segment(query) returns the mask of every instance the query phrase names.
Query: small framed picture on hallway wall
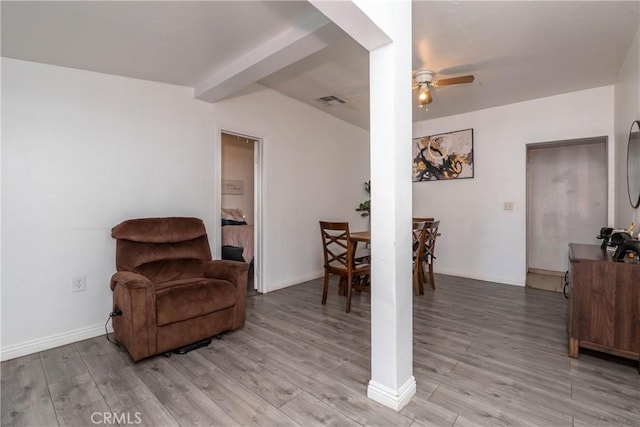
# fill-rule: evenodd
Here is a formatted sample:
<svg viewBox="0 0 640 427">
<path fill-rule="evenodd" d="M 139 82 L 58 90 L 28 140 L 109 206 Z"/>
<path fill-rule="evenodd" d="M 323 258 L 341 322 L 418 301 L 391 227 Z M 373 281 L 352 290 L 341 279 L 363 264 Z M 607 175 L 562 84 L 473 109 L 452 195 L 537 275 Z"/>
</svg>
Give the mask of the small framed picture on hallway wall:
<svg viewBox="0 0 640 427">
<path fill-rule="evenodd" d="M 239 180 L 228 180 L 222 179 L 222 195 L 243 195 L 244 191 L 243 190 L 244 185 L 243 181 Z"/>
</svg>

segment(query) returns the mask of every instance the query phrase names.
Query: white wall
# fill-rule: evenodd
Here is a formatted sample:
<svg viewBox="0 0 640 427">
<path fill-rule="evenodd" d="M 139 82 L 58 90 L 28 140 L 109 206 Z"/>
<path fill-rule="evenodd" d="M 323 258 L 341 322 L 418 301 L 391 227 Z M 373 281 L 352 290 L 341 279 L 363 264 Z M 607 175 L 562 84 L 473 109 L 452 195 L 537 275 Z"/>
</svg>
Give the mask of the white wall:
<svg viewBox="0 0 640 427">
<path fill-rule="evenodd" d="M 10 358 L 101 334 L 111 306 L 110 276 L 114 271 L 114 245 L 109 229 L 123 219 L 150 216 L 189 215 L 203 218 L 209 231 L 218 225 L 212 220 L 221 207 L 214 204 L 213 188 L 216 177 L 216 135 L 220 123 L 254 130 L 265 138 L 265 203 L 264 207 L 266 286 L 270 291 L 321 273 L 321 257 L 318 220 L 344 218 L 361 221 L 354 210 L 362 196 L 362 182 L 369 177 L 368 134 L 362 130 L 298 102 L 257 85 L 241 96 L 213 105 L 193 99 L 193 91 L 188 88 L 2 58 L 2 359 Z M 71 293 L 71 278 L 86 275 L 87 291 Z"/>
<path fill-rule="evenodd" d="M 640 231 L 640 208 L 636 209 L 632 208 L 628 197 L 626 175 L 626 161 L 628 137 L 631 125 L 634 120 L 640 120 L 640 30 L 636 35 L 619 73 L 615 86 L 615 155 L 617 168 L 616 173 L 616 209 L 615 226 L 626 228 L 634 220 L 636 224 L 636 232 Z"/>
<path fill-rule="evenodd" d="M 322 255 L 318 220 L 349 220 L 354 230 L 366 228 L 368 220 L 359 216 L 355 209 L 364 198 L 362 183 L 369 179 L 369 133 L 316 109 L 256 85 L 237 96 L 214 105 L 215 119 L 223 128 L 262 138 L 264 174 L 263 238 L 265 242 L 263 264 L 266 290 L 271 291 L 322 275 Z"/>
<path fill-rule="evenodd" d="M 609 165 L 613 160 L 613 86 L 592 89 L 415 123 L 413 130 L 414 137 L 423 136 L 470 128 L 474 128 L 474 179 L 413 183 L 413 212 L 415 216 L 439 218 L 442 236 L 438 240 L 435 266 L 436 272 L 524 286 L 526 274 L 526 144 L 600 136 L 609 137 Z M 613 219 L 613 174 L 610 166 L 609 179 L 609 221 Z M 514 211 L 503 211 L 503 202 L 514 202 Z"/>
</svg>

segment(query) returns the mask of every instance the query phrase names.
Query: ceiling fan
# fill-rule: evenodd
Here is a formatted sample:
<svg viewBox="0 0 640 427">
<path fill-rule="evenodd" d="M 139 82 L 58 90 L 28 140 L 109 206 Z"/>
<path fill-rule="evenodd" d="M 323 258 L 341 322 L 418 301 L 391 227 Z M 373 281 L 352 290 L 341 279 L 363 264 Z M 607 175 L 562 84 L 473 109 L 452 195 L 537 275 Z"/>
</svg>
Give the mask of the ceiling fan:
<svg viewBox="0 0 640 427">
<path fill-rule="evenodd" d="M 423 107 L 432 102 L 433 100 L 430 92 L 429 87 L 435 88 L 439 87 L 459 84 L 470 83 L 475 79 L 473 75 L 469 75 L 449 78 L 437 80 L 433 81 L 434 71 L 422 70 L 415 73 L 414 78 L 415 84 L 413 89 L 419 89 L 419 103 L 418 107 Z"/>
</svg>

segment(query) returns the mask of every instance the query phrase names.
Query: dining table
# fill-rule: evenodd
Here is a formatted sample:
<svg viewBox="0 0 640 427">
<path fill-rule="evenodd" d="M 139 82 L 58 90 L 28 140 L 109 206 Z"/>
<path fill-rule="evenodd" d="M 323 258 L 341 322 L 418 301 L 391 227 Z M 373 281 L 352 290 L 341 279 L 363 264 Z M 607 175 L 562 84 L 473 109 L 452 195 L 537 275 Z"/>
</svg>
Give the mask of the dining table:
<svg viewBox="0 0 640 427">
<path fill-rule="evenodd" d="M 353 232 L 349 234 L 351 240 L 355 243 L 353 249 L 354 252 L 353 257 L 356 262 L 360 262 L 364 259 L 368 259 L 370 263 L 370 251 L 368 248 L 370 244 L 371 240 L 371 232 L 369 230 L 365 231 Z M 366 245 L 366 249 L 359 248 L 357 243 L 363 243 Z"/>
<path fill-rule="evenodd" d="M 358 242 L 369 243 L 371 242 L 371 233 L 368 229 L 367 231 L 351 232 L 349 236 L 350 236 L 351 240 Z"/>
<path fill-rule="evenodd" d="M 356 258 L 370 257 L 370 253 L 363 253 L 362 251 L 358 252 L 358 243 L 363 243 L 368 246 L 371 242 L 371 233 L 370 229 L 365 231 L 361 231 L 353 232 L 349 233 L 350 239 L 357 244 L 354 245 L 354 258 L 358 259 Z M 339 291 L 338 291 L 340 295 L 346 295 L 346 278 L 341 278 L 339 285 Z M 361 281 L 357 279 L 355 285 L 354 283 L 354 288 L 360 288 L 359 284 Z M 440 232 L 435 235 L 440 237 Z M 366 286 L 370 286 L 368 282 Z"/>
<path fill-rule="evenodd" d="M 350 238 L 355 243 L 354 248 L 354 258 L 370 258 L 370 254 L 368 252 L 358 251 L 358 243 L 370 244 L 371 240 L 371 233 L 368 229 L 367 231 L 361 231 L 348 233 Z M 364 278 L 357 278 L 353 285 L 356 290 L 362 290 L 368 288 L 369 284 L 369 280 Z M 341 277 L 339 284 L 338 291 L 339 295 L 346 296 L 346 277 Z"/>
</svg>

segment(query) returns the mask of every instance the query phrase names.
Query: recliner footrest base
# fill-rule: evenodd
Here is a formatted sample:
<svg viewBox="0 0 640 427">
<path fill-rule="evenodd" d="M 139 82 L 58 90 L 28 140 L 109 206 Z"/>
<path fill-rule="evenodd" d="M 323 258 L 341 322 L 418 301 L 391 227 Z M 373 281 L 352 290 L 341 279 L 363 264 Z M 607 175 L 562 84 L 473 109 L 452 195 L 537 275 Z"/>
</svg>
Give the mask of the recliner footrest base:
<svg viewBox="0 0 640 427">
<path fill-rule="evenodd" d="M 211 343 L 212 339 L 211 337 L 199 341 L 173 350 L 173 353 L 180 354 L 185 354 L 193 350 L 195 350 L 199 348 L 208 346 Z"/>
</svg>

